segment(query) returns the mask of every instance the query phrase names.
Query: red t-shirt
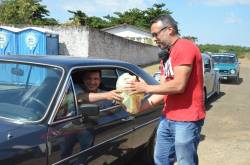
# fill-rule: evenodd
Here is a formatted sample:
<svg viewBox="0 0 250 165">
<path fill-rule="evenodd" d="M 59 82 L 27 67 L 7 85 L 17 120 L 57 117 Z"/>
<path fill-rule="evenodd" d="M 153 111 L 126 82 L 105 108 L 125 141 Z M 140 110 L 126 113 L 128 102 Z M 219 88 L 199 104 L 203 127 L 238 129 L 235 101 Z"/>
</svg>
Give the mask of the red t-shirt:
<svg viewBox="0 0 250 165">
<path fill-rule="evenodd" d="M 184 92 L 185 93 L 177 94 L 166 95 L 164 99 L 165 103 L 163 111 L 165 115 L 169 120 L 180 121 L 196 121 L 205 118 L 205 109 L 203 99 L 203 76 L 202 57 L 200 51 L 196 45 L 191 41 L 184 39 L 179 39 L 172 47 L 170 51 L 170 55 L 167 61 L 164 66 L 161 61 L 161 74 L 165 76 L 166 81 L 170 81 L 174 79 L 174 75 L 173 68 L 180 65 L 185 65 L 192 64 L 192 70 Z"/>
</svg>

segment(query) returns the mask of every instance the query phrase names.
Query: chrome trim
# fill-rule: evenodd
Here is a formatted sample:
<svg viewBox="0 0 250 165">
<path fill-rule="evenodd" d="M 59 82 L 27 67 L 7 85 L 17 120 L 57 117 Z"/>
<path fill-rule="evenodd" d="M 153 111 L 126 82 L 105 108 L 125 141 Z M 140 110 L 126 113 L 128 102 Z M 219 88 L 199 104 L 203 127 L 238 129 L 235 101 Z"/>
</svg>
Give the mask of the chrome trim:
<svg viewBox="0 0 250 165">
<path fill-rule="evenodd" d="M 119 105 L 116 105 L 114 106 L 113 106 L 103 109 L 100 110 L 100 112 L 104 112 L 112 110 L 116 108 L 119 108 L 123 106 Z"/>
<path fill-rule="evenodd" d="M 56 115 L 58 108 L 60 108 L 60 106 L 63 100 L 63 96 L 64 97 L 66 93 L 65 91 L 69 85 L 70 78 L 69 80 L 68 75 L 66 79 L 66 80 L 63 85 L 61 92 L 59 94 L 58 99 L 57 99 L 54 107 L 52 111 L 52 113 L 49 119 L 48 124 L 48 125 L 52 125 L 54 119 Z M 64 118 L 63 120 L 65 120 Z"/>
<path fill-rule="evenodd" d="M 71 117 L 56 121 L 50 124 L 47 125 L 52 126 L 63 123 L 67 121 L 69 121 L 77 119 L 84 118 L 82 115 L 76 115 L 78 116 Z"/>
<path fill-rule="evenodd" d="M 156 120 L 160 120 L 160 117 L 153 119 L 145 123 L 135 127 L 134 130 L 136 130 L 146 126 L 152 123 L 158 121 Z"/>
</svg>

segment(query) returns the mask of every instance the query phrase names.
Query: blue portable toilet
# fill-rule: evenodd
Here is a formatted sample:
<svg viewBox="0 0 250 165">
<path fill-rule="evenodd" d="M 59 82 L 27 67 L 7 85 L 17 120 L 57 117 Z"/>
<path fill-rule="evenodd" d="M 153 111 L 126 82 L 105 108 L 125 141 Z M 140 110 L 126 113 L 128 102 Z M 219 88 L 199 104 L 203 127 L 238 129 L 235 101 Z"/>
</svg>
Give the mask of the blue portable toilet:
<svg viewBox="0 0 250 165">
<path fill-rule="evenodd" d="M 26 27 L 28 28 L 21 29 L 21 30 L 18 35 L 18 54 L 23 55 L 58 55 L 59 51 L 59 39 L 58 34 L 55 33 L 49 30 L 43 28 L 33 27 Z"/>
<path fill-rule="evenodd" d="M 17 43 L 17 34 L 20 30 L 20 29 L 12 27 L 4 26 L 0 26 L 0 55 L 16 55 L 17 53 L 18 46 Z"/>
</svg>

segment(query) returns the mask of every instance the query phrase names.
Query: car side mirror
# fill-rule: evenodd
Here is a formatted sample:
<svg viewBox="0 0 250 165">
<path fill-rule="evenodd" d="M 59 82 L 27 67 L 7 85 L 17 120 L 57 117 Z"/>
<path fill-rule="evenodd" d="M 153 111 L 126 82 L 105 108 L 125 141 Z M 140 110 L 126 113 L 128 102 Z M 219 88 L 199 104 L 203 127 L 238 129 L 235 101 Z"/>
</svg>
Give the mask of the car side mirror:
<svg viewBox="0 0 250 165">
<path fill-rule="evenodd" d="M 98 105 L 94 104 L 82 104 L 81 106 L 80 104 L 79 110 L 80 114 L 82 114 L 84 116 L 98 116 L 100 112 L 100 109 Z"/>
</svg>

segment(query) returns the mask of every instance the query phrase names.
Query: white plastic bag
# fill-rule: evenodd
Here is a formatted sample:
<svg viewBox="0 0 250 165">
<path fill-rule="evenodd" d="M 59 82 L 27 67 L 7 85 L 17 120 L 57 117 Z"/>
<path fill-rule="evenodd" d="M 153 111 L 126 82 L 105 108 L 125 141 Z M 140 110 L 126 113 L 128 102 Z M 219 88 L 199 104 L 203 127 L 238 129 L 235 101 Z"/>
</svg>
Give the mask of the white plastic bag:
<svg viewBox="0 0 250 165">
<path fill-rule="evenodd" d="M 137 81 L 136 76 L 133 76 L 128 73 L 123 73 L 118 79 L 116 83 L 116 89 L 120 91 L 121 91 L 121 95 L 123 98 L 122 105 L 125 106 L 127 112 L 134 114 L 138 113 L 140 108 L 142 99 L 144 98 L 144 94 L 136 94 L 130 95 L 126 90 L 125 92 L 124 87 L 126 87 L 126 82 Z"/>
</svg>

